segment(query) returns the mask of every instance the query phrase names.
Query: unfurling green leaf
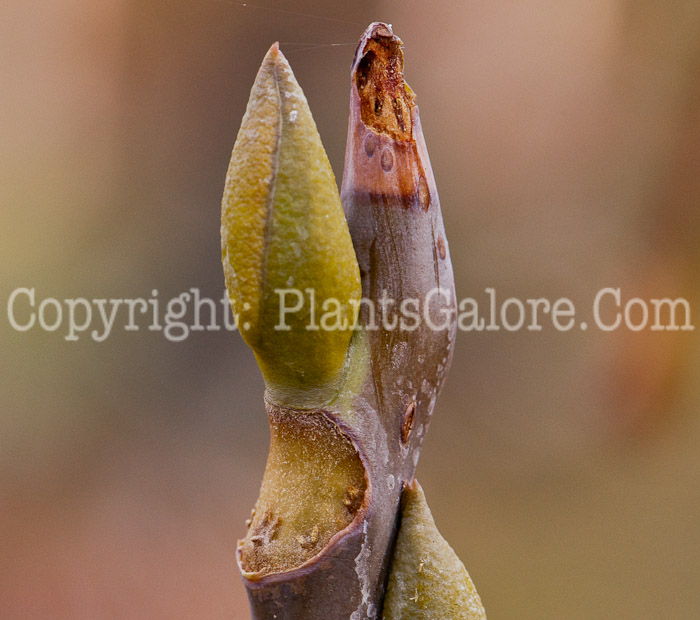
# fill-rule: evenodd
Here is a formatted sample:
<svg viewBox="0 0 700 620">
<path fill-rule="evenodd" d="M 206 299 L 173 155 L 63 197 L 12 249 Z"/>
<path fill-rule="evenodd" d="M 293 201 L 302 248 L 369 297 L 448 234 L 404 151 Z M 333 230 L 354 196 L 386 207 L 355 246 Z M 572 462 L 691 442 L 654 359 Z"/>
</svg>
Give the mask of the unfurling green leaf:
<svg viewBox="0 0 700 620">
<path fill-rule="evenodd" d="M 403 491 L 401 523 L 391 567 L 390 577 L 385 599 L 383 616 L 384 620 L 486 620 L 485 610 L 467 571 L 453 550 L 438 532 L 421 486 L 415 481 Z"/>
<path fill-rule="evenodd" d="M 222 256 L 227 288 L 239 329 L 245 341 L 253 349 L 271 395 L 284 401 L 296 394 L 323 393 L 339 379 L 357 317 L 358 304 L 361 292 L 359 270 L 333 173 L 304 95 L 288 63 L 275 44 L 270 48 L 259 70 L 233 151 L 228 171 L 222 207 Z"/>
</svg>

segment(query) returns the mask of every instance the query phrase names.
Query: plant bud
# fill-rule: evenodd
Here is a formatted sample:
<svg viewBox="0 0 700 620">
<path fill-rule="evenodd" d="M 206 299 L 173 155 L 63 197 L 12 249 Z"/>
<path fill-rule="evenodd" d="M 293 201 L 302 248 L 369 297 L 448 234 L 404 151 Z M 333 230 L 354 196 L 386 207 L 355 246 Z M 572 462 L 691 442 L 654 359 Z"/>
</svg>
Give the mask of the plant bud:
<svg viewBox="0 0 700 620">
<path fill-rule="evenodd" d="M 272 398 L 286 400 L 326 391 L 340 376 L 357 317 L 357 309 L 361 292 L 359 270 L 333 173 L 304 95 L 278 45 L 274 44 L 267 53 L 259 70 L 233 151 L 227 175 L 222 207 L 222 259 L 228 293 L 241 335 L 254 352 Z"/>
<path fill-rule="evenodd" d="M 383 612 L 383 620 L 486 620 L 485 610 L 467 571 L 453 550 L 438 531 L 420 485 L 415 481 L 403 491 L 401 522 L 393 559 Z"/>
</svg>

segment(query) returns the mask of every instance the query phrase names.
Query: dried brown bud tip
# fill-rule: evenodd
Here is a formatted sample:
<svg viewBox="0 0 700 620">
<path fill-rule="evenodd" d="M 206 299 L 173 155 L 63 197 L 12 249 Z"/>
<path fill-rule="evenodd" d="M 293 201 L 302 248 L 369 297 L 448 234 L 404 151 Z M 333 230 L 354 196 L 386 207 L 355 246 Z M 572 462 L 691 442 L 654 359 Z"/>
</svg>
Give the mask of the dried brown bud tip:
<svg viewBox="0 0 700 620">
<path fill-rule="evenodd" d="M 351 118 L 343 186 L 373 195 L 389 196 L 395 204 L 427 210 L 431 203 L 429 168 L 414 93 L 404 81 L 402 42 L 385 23 L 373 23 L 365 32 L 357 48 L 352 68 L 352 84 L 350 110 Z"/>
</svg>

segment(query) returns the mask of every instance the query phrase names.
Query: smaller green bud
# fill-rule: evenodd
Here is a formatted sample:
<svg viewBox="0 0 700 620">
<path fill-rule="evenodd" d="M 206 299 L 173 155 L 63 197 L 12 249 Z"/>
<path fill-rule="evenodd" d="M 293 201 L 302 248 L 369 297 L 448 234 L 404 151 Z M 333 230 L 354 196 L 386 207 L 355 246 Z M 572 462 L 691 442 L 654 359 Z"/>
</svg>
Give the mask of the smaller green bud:
<svg viewBox="0 0 700 620">
<path fill-rule="evenodd" d="M 359 269 L 335 180 L 305 97 L 277 43 L 269 49 L 257 75 L 231 157 L 222 204 L 222 257 L 227 289 L 241 335 L 254 352 L 272 399 L 289 403 L 314 403 L 330 397 L 329 389 L 338 384 L 356 321 L 361 291 Z"/>
<path fill-rule="evenodd" d="M 486 620 L 486 614 L 478 594 L 464 566 L 450 546 L 438 532 L 421 486 L 415 481 L 405 488 L 402 495 L 401 522 L 391 567 L 388 586 L 384 604 L 383 620 Z"/>
</svg>

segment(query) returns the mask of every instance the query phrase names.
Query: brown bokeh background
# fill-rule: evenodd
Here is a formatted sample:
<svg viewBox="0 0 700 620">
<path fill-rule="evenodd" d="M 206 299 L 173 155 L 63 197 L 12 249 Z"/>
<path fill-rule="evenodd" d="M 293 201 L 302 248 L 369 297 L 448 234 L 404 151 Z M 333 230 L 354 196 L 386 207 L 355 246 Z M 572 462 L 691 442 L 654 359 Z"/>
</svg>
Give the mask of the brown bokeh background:
<svg viewBox="0 0 700 620">
<path fill-rule="evenodd" d="M 350 64 L 355 43 L 369 21 L 388 21 L 405 41 L 406 77 L 416 93 L 442 203 L 460 296 L 486 301 L 484 289 L 493 286 L 501 297 L 570 297 L 584 315 L 600 287 L 621 286 L 624 297 L 688 297 L 700 324 L 700 5 L 694 0 L 650 0 L 362 1 L 340 5 L 308 0 L 242 4 L 212 0 L 8 1 L 0 9 L 0 96 L 1 296 L 4 305 L 16 287 L 35 287 L 38 299 L 148 297 L 155 288 L 163 301 L 194 286 L 216 300 L 224 290 L 219 255 L 219 205 L 228 158 L 259 62 L 272 41 L 280 41 L 309 100 L 337 177 L 342 175 Z M 699 332 L 558 331 L 460 333 L 449 379 L 439 402 L 418 470 L 439 527 L 471 571 L 491 620 L 680 619 L 700 612 L 700 346 Z M 267 435 L 260 378 L 252 356 L 236 333 L 200 332 L 177 344 L 158 333 L 118 329 L 104 343 L 64 341 L 65 331 L 16 333 L 4 315 L 0 331 L 0 617 L 4 620 L 241 620 L 250 617 L 233 555 L 265 466 Z"/>
</svg>

